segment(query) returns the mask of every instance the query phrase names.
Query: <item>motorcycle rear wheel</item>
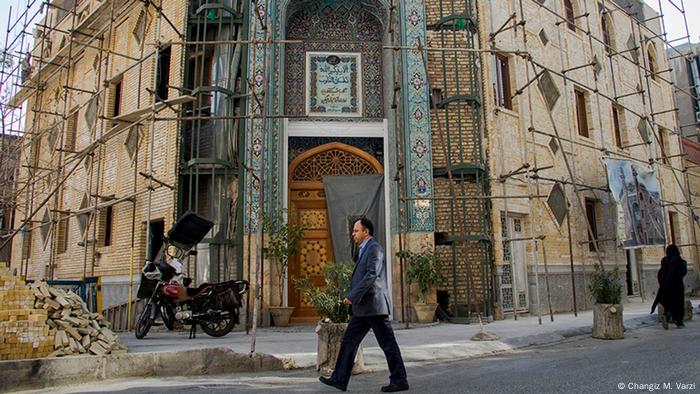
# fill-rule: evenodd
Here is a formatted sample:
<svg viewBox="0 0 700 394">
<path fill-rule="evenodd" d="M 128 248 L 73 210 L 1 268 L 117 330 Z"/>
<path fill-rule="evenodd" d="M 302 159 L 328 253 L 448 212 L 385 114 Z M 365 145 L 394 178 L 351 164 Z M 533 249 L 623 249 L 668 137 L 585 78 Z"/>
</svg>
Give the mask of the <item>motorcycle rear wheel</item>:
<svg viewBox="0 0 700 394">
<path fill-rule="evenodd" d="M 227 317 L 214 321 L 210 321 L 199 323 L 203 331 L 210 336 L 215 337 L 221 337 L 226 335 L 231 332 L 235 325 L 235 318 L 232 312 Z"/>
<path fill-rule="evenodd" d="M 152 310 L 154 307 L 153 303 L 149 300 L 144 307 L 144 308 L 140 315 L 135 327 L 135 337 L 138 339 L 143 339 L 147 334 L 151 327 L 153 323 L 151 316 Z"/>
</svg>

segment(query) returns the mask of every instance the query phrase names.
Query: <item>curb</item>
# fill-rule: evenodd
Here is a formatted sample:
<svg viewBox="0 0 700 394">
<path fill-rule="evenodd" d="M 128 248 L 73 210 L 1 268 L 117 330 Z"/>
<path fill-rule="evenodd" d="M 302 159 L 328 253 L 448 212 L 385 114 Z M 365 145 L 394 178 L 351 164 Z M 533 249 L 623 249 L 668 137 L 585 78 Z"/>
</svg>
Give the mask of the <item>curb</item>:
<svg viewBox="0 0 700 394">
<path fill-rule="evenodd" d="M 493 341 L 457 341 L 449 343 L 418 346 L 409 346 L 401 348 L 403 359 L 406 364 L 418 365 L 424 363 L 445 362 L 462 360 L 493 355 L 513 350 L 542 345 L 559 343 L 573 337 L 592 335 L 592 326 L 588 325 L 557 330 L 547 333 L 530 335 Z M 378 348 L 365 348 L 363 354 L 365 363 L 364 372 L 371 372 L 387 370 L 386 362 L 383 352 Z M 315 368 L 315 364 L 311 365 L 305 354 L 298 359 L 292 355 L 284 355 L 289 367 L 295 369 Z M 633 330 L 649 326 L 649 317 L 643 316 L 629 319 L 624 322 L 625 331 Z"/>
<path fill-rule="evenodd" d="M 61 385 L 86 383 L 104 380 L 137 377 L 158 377 L 211 375 L 241 372 L 278 371 L 285 370 L 283 361 L 273 356 L 259 353 L 252 357 L 247 354 L 237 353 L 227 348 L 205 348 L 203 349 L 169 352 L 129 353 L 99 356 L 83 356 L 6 361 L 0 361 L 0 392 L 47 388 Z"/>
</svg>

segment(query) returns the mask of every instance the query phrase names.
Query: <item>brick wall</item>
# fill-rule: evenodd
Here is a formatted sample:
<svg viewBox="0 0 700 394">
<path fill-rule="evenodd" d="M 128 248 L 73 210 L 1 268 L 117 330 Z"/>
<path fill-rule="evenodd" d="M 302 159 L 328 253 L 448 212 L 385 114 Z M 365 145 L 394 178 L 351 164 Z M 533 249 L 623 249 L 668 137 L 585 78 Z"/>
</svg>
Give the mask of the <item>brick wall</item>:
<svg viewBox="0 0 700 394">
<path fill-rule="evenodd" d="M 49 272 L 46 266 L 53 261 L 54 278 L 78 278 L 84 275 L 129 275 L 132 256 L 132 238 L 134 245 L 133 255 L 134 269 L 137 273 L 146 255 L 146 222 L 149 218 L 147 189 L 149 181 L 137 173 L 148 173 L 151 158 L 153 177 L 172 185 L 177 185 L 178 142 L 179 129 L 177 121 L 157 121 L 154 125 L 145 121 L 140 128 L 139 150 L 133 162 L 124 146 L 129 132 L 125 130 L 96 148 L 93 156 L 88 156 L 88 166 L 81 162 L 71 174 L 74 163 L 66 163 L 73 156 L 69 152 L 59 159 L 60 153 L 49 148 L 45 138 L 41 139 L 39 167 L 57 169 L 51 176 L 50 182 L 37 182 L 32 193 L 21 198 L 16 224 L 56 189 L 58 176 L 68 178 L 58 189 L 56 203 L 52 198 L 36 217 L 41 218 L 45 209 L 65 211 L 77 211 L 85 195 L 88 199 L 87 207 L 105 203 L 110 197 L 121 198 L 137 193 L 133 202 L 124 202 L 113 206 L 111 245 L 104 246 L 105 224 L 104 210 L 91 219 L 86 231 L 87 247 L 79 245 L 82 241 L 77 218 L 72 217 L 45 241 L 37 234 L 33 234 L 27 276 L 33 279 L 45 278 Z M 142 51 L 132 33 L 143 8 L 140 2 L 120 11 L 115 9 L 114 20 L 105 33 L 102 52 L 90 47 L 76 57 L 70 70 L 61 72 L 47 81 L 44 91 L 28 101 L 29 108 L 52 108 L 61 113 L 65 106 L 67 115 L 77 109 L 76 139 L 75 150 L 80 151 L 108 132 L 114 122 L 98 118 L 111 115 L 114 98 L 113 89 L 105 89 L 100 95 L 97 124 L 91 128 L 85 116 L 92 94 L 80 91 L 97 92 L 105 86 L 105 81 L 122 78 L 121 115 L 152 105 L 148 89 L 152 89 L 156 60 L 153 55 L 138 64 L 131 58 L 140 59 Z M 164 218 L 166 230 L 171 226 L 175 208 L 175 193 L 163 186 L 152 191 L 150 220 Z M 149 8 L 150 22 L 146 34 L 145 43 L 177 41 L 180 37 L 164 20 L 161 25 L 160 37 L 156 37 L 156 17 L 153 8 Z M 182 46 L 172 46 L 169 86 L 182 86 Z M 164 2 L 164 12 L 170 21 L 183 28 L 187 10 L 185 1 Z M 26 129 L 36 133 L 53 122 L 62 123 L 59 116 L 34 116 L 30 110 L 26 120 Z M 68 90 L 68 103 L 64 105 L 62 87 L 65 83 L 77 89 Z M 20 268 L 22 255 L 16 252 L 12 258 L 12 268 Z M 174 110 L 166 109 L 158 114 L 162 117 L 176 117 Z M 30 175 L 25 168 L 19 178 L 25 182 Z M 13 244 L 17 252 L 22 242 L 18 235 Z M 153 50 L 153 45 L 145 45 L 145 55 Z M 28 151 L 23 153 L 23 163 L 30 159 Z M 64 135 L 69 132 L 67 123 L 61 130 Z M 58 239 L 64 236 L 67 241 L 64 247 Z M 153 156 L 149 156 L 151 141 L 153 139 Z M 171 90 L 170 98 L 181 94 Z M 90 8 L 100 3 L 92 0 Z M 60 159 L 65 165 L 58 168 Z M 58 215 L 53 218 L 58 221 L 62 217 Z"/>
<path fill-rule="evenodd" d="M 33 291 L 18 277 L 11 274 L 8 268 L 0 267 L 0 360 L 13 360 L 45 357 L 53 351 L 54 343 L 53 333 L 50 333 L 49 327 L 46 323 L 47 317 L 47 311 L 43 309 L 34 309 L 35 297 Z"/>
</svg>

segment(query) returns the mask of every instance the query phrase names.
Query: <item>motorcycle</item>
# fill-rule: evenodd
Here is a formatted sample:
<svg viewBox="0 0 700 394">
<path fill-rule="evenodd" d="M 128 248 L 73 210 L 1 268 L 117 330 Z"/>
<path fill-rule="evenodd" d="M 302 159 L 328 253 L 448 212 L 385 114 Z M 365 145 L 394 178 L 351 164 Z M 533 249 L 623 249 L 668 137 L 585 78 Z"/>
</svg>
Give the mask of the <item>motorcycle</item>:
<svg viewBox="0 0 700 394">
<path fill-rule="evenodd" d="M 249 289 L 248 281 L 241 280 L 233 280 L 215 284 L 205 283 L 195 288 L 190 288 L 191 279 L 186 277 L 182 271 L 182 260 L 189 255 L 197 255 L 193 249 L 204 237 L 213 226 L 212 222 L 192 212 L 187 212 L 177 222 L 163 239 L 163 244 L 153 262 L 147 262 L 142 270 L 141 281 L 137 294 L 137 298 L 147 300 L 135 326 L 135 335 L 138 340 L 145 337 L 159 315 L 168 330 L 173 330 L 176 322 L 191 326 L 189 339 L 196 338 L 197 324 L 207 334 L 214 337 L 221 337 L 232 331 L 236 324 L 240 324 L 239 311 L 242 304 L 242 297 Z"/>
</svg>

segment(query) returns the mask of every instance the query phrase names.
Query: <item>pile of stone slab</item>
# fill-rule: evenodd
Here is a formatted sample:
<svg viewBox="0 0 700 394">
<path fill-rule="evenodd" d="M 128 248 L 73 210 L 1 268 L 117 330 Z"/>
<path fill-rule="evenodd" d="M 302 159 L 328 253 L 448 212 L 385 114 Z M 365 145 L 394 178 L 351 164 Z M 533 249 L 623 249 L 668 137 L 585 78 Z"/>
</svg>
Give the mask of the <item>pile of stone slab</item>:
<svg viewBox="0 0 700 394">
<path fill-rule="evenodd" d="M 72 292 L 50 286 L 43 282 L 36 282 L 31 284 L 31 288 L 35 297 L 34 308 L 46 310 L 47 314 L 46 323 L 54 334 L 54 351 L 48 356 L 63 356 L 77 354 L 88 354 L 101 355 L 113 353 L 126 353 L 126 347 L 119 342 L 117 337 L 110 329 L 110 324 L 100 313 L 91 313 L 80 296 Z"/>
</svg>

